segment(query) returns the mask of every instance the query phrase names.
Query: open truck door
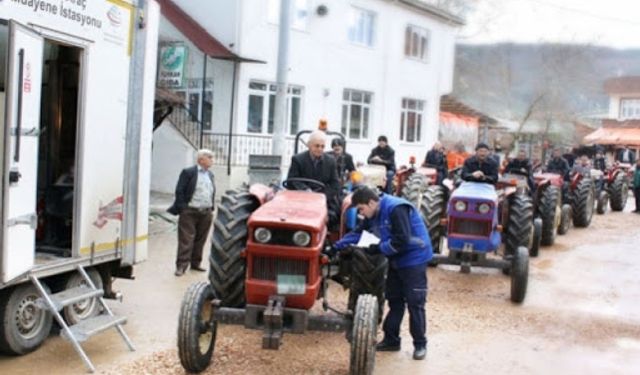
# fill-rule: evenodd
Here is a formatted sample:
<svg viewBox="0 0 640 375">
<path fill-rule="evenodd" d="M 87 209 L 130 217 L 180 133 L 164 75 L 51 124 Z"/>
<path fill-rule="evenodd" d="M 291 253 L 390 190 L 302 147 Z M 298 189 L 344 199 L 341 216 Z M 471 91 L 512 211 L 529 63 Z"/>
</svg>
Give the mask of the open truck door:
<svg viewBox="0 0 640 375">
<path fill-rule="evenodd" d="M 38 138 L 40 131 L 40 112 L 43 51 L 44 41 L 41 35 L 33 30 L 14 21 L 9 21 L 6 88 L 5 109 L 3 136 L 2 169 L 2 199 L 1 214 L 2 226 L 1 239 L 2 243 L 0 282 L 6 283 L 33 268 L 35 256 L 35 231 L 37 226 L 36 199 L 38 152 Z"/>
</svg>

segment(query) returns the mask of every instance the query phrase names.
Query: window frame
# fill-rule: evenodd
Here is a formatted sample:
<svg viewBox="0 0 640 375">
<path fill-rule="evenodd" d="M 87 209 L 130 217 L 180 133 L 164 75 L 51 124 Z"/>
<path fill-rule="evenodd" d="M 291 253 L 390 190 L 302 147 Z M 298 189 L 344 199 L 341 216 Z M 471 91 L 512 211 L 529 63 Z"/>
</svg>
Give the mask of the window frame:
<svg viewBox="0 0 640 375">
<path fill-rule="evenodd" d="M 355 6 L 351 6 L 349 17 L 354 17 L 349 19 L 347 30 L 347 39 L 350 44 L 368 48 L 375 48 L 377 41 L 377 32 L 376 34 L 378 23 L 377 14 L 375 11 Z M 361 25 L 360 17 L 365 14 L 371 15 L 371 21 L 369 24 L 371 29 L 369 33 L 370 39 L 369 44 L 365 41 L 358 39 L 358 34 L 366 38 L 364 30 L 360 32 L 357 30 L 353 31 L 354 35 L 352 35 L 352 28 L 354 27 L 354 24 Z"/>
<path fill-rule="evenodd" d="M 185 83 L 183 87 L 170 89 L 184 100 L 184 105 L 188 110 L 191 121 L 197 121 L 203 124 L 203 132 L 213 132 L 214 86 L 214 82 L 213 78 L 206 78 L 204 94 L 206 98 L 210 98 L 211 108 L 211 115 L 207 124 L 204 120 L 203 121 L 201 108 L 205 101 L 202 95 L 202 78 L 185 78 Z M 191 108 L 192 101 L 190 99 L 192 95 L 197 96 L 197 101 L 195 110 Z"/>
<path fill-rule="evenodd" d="M 640 119 L 640 97 L 628 97 L 624 98 L 620 98 L 619 115 L 619 119 L 624 120 L 629 120 Z M 627 116 L 625 113 L 627 110 L 631 112 Z M 628 107 L 624 105 L 628 103 Z"/>
<path fill-rule="evenodd" d="M 404 97 L 401 100 L 400 123 L 400 133 L 399 138 L 400 142 L 414 145 L 423 143 L 424 135 L 423 127 L 427 104 L 426 100 Z M 408 119 L 410 114 L 414 114 L 416 122 L 413 140 L 408 140 Z M 410 108 L 410 102 L 414 102 L 413 108 Z"/>
<path fill-rule="evenodd" d="M 349 88 L 344 88 L 342 92 L 341 115 L 341 131 L 348 140 L 357 141 L 369 141 L 371 134 L 372 124 L 371 120 L 374 107 L 374 92 Z M 355 138 L 351 136 L 352 120 L 352 111 L 354 106 L 360 106 L 360 120 L 359 137 Z M 361 100 L 354 100 L 353 94 L 360 94 L 362 98 Z M 364 114 L 366 111 L 366 122 Z M 346 97 L 348 93 L 348 98 Z"/>
<path fill-rule="evenodd" d="M 412 24 L 406 24 L 404 36 L 405 40 L 404 47 L 404 56 L 409 59 L 427 63 L 430 61 L 430 52 L 431 32 L 429 29 Z M 413 53 L 416 49 L 421 47 L 419 42 L 418 46 L 414 45 L 414 36 L 416 35 L 421 38 L 424 38 L 425 42 L 424 49 L 421 51 L 416 51 L 416 54 Z M 412 35 L 408 35 L 410 31 Z"/>
<path fill-rule="evenodd" d="M 277 87 L 276 83 L 260 80 L 250 80 L 248 85 L 247 104 L 247 118 L 246 125 L 244 129 L 245 134 L 250 135 L 273 135 L 273 128 L 272 117 L 275 117 L 275 99 Z M 287 92 L 286 117 L 285 128 L 285 136 L 292 136 L 301 130 L 301 124 L 303 109 L 304 87 L 299 85 L 295 85 L 289 84 Z M 258 132 L 252 132 L 249 130 L 250 120 L 250 112 L 251 108 L 250 99 L 251 96 L 258 96 L 262 98 L 261 130 Z M 299 102 L 298 110 L 297 127 L 296 131 L 292 133 L 291 127 L 293 116 L 292 100 L 297 98 Z M 252 88 L 251 85 L 264 85 L 265 89 Z"/>
</svg>

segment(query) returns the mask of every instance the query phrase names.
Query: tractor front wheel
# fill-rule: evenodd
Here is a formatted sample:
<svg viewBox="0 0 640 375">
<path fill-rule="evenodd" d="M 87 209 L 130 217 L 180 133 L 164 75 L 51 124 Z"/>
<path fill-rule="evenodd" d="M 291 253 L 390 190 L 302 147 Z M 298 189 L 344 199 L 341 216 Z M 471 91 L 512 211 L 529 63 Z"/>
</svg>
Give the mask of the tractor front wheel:
<svg viewBox="0 0 640 375">
<path fill-rule="evenodd" d="M 214 297 L 210 284 L 207 282 L 198 282 L 190 286 L 185 295 L 182 302 L 178 325 L 178 352 L 181 363 L 185 370 L 192 373 L 198 373 L 204 371 L 209 365 L 212 359 L 215 345 L 217 329 L 217 324 L 212 318 L 213 309 L 211 303 Z"/>
<path fill-rule="evenodd" d="M 511 290 L 510 297 L 512 302 L 521 303 L 524 299 L 526 294 L 528 279 L 529 257 L 529 253 L 526 247 L 519 247 L 512 259 L 511 274 Z"/>
<path fill-rule="evenodd" d="M 443 228 L 440 222 L 446 211 L 446 195 L 443 187 L 438 185 L 431 185 L 433 186 L 428 186 L 423 196 L 419 210 L 422 217 L 428 230 L 431 241 L 433 251 L 435 254 L 439 254 L 443 235 Z"/>
<path fill-rule="evenodd" d="M 514 254 L 517 248 L 521 246 L 527 246 L 531 241 L 533 213 L 533 206 L 531 198 L 525 194 L 512 194 L 509 198 L 508 215 L 505 232 L 505 250 L 506 254 Z"/>
<path fill-rule="evenodd" d="M 602 190 L 598 196 L 598 197 L 596 205 L 596 210 L 597 214 L 605 214 L 606 212 L 609 201 L 609 196 L 607 192 Z"/>
<path fill-rule="evenodd" d="M 560 222 L 560 224 L 558 228 L 558 235 L 562 235 L 566 234 L 569 230 L 571 223 L 572 209 L 570 205 L 568 204 L 564 204 L 561 209 Z"/>
<path fill-rule="evenodd" d="M 351 347 L 349 375 L 368 375 L 372 374 L 375 366 L 376 338 L 378 319 L 378 302 L 376 297 L 368 294 L 358 296 L 353 322 Z"/>
<path fill-rule="evenodd" d="M 533 220 L 533 234 L 531 238 L 531 241 L 529 253 L 530 257 L 536 257 L 539 255 L 539 251 L 541 242 L 542 228 L 542 221 L 539 217 Z"/>
<path fill-rule="evenodd" d="M 384 294 L 386 282 L 388 265 L 388 258 L 382 254 L 370 255 L 359 248 L 354 248 L 351 260 L 351 283 L 350 287 L 348 308 L 352 311 L 357 307 L 357 302 L 360 296 L 368 294 L 375 296 L 378 302 L 378 316 L 382 317 L 384 302 Z"/>
</svg>

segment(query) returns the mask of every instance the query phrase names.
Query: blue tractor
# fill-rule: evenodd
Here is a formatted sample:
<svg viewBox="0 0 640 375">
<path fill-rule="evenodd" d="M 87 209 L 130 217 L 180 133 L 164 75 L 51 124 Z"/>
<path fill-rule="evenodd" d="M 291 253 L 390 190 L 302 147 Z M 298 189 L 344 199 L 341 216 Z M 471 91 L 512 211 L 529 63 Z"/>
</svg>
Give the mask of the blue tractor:
<svg viewBox="0 0 640 375">
<path fill-rule="evenodd" d="M 527 288 L 529 255 L 530 249 L 539 246 L 541 223 L 538 219 L 533 221 L 533 203 L 525 188 L 519 188 L 498 182 L 498 189 L 491 184 L 472 182 L 464 182 L 449 194 L 448 204 L 442 187 L 428 187 L 424 199 L 428 206 L 423 213 L 429 213 L 425 218 L 436 253 L 432 265 L 443 264 L 460 265 L 462 273 L 469 273 L 472 267 L 485 267 L 498 268 L 511 277 L 511 301 L 519 303 L 524 300 Z M 443 248 L 445 236 L 448 252 Z"/>
</svg>

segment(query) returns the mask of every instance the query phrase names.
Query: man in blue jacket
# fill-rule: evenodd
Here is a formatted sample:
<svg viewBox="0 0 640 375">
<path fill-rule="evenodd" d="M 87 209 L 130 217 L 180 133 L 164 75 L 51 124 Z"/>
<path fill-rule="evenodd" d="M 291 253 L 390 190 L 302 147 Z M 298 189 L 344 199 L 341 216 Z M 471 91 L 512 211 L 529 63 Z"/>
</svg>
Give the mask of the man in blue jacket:
<svg viewBox="0 0 640 375">
<path fill-rule="evenodd" d="M 406 305 L 410 318 L 410 331 L 413 339 L 414 349 L 413 359 L 422 360 L 426 355 L 426 318 L 425 307 L 427 291 L 427 280 L 426 273 L 428 261 L 432 258 L 433 253 L 428 231 L 418 211 L 406 200 L 386 194 L 379 195 L 369 187 L 361 187 L 352 194 L 351 202 L 365 218 L 359 226 L 334 245 L 336 250 L 341 250 L 358 242 L 364 229 L 377 236 L 380 240 L 379 244 L 371 245 L 366 251 L 370 254 L 381 253 L 388 257 L 389 267 L 385 293 L 390 308 L 383 324 L 384 338 L 377 346 L 377 351 L 400 351 L 400 328 Z"/>
</svg>

